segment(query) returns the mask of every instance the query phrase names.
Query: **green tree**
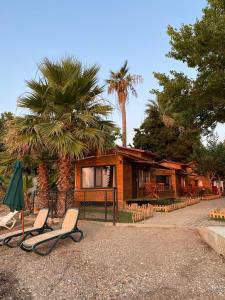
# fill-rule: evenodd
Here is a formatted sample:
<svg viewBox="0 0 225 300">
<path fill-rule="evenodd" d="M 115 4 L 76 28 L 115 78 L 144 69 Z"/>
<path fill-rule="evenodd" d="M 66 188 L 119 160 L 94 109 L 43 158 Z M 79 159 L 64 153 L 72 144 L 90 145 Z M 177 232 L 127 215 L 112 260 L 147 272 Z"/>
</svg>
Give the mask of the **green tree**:
<svg viewBox="0 0 225 300">
<path fill-rule="evenodd" d="M 122 116 L 122 143 L 123 147 L 127 147 L 127 137 L 126 116 L 126 103 L 128 99 L 129 94 L 130 90 L 132 94 L 136 97 L 137 97 L 137 93 L 135 89 L 135 85 L 142 81 L 142 77 L 139 75 L 131 75 L 129 72 L 128 64 L 127 59 L 124 64 L 120 69 L 120 70 L 116 72 L 110 71 L 110 78 L 106 81 L 108 85 L 108 92 L 109 94 L 116 93 Z"/>
<path fill-rule="evenodd" d="M 29 94 L 25 97 L 21 98 L 19 102 L 20 107 L 28 108 L 32 113 L 42 118 L 41 123 L 37 125 L 38 132 L 50 152 L 57 153 L 58 157 L 58 173 L 57 186 L 59 194 L 58 203 L 58 211 L 59 215 L 63 215 L 66 207 L 66 192 L 72 188 L 73 177 L 72 166 L 72 159 L 81 157 L 93 149 L 97 149 L 101 150 L 105 147 L 110 131 L 103 128 L 114 128 L 113 123 L 105 119 L 111 111 L 111 107 L 105 104 L 101 97 L 103 88 L 98 85 L 97 75 L 99 70 L 98 66 L 84 67 L 79 61 L 72 58 L 66 58 L 57 62 L 53 62 L 46 58 L 39 67 L 40 77 L 38 81 L 32 81 L 32 86 L 33 84 L 43 97 L 30 97 Z"/>
<path fill-rule="evenodd" d="M 6 131 L 5 136 L 4 134 L 5 151 L 2 156 L 1 164 L 2 166 L 6 165 L 8 167 L 17 159 L 23 160 L 24 165 L 25 169 L 31 170 L 37 168 L 37 176 L 39 193 L 38 198 L 38 202 L 35 207 L 40 209 L 48 206 L 48 187 L 49 189 L 47 162 L 50 158 L 52 156 L 47 150 L 48 145 L 47 144 L 42 137 L 39 132 L 39 128 L 40 124 L 43 120 L 37 116 L 33 115 L 26 115 L 22 117 L 15 117 L 11 120 L 7 122 Z"/>
<path fill-rule="evenodd" d="M 143 149 L 151 151 L 156 153 L 160 159 L 169 159 L 177 161 L 187 161 L 193 153 L 193 149 L 199 145 L 200 136 L 198 132 L 193 132 L 192 130 L 188 129 L 185 130 L 174 124 L 174 122 L 171 123 L 171 118 L 166 115 L 162 115 L 162 111 L 160 111 L 160 105 L 156 102 L 150 101 L 148 105 L 147 104 L 146 115 L 147 115 L 144 121 L 141 125 L 139 129 L 135 129 L 135 135 L 133 141 L 134 147 Z M 165 117 L 166 119 L 166 125 L 165 122 Z"/>
<path fill-rule="evenodd" d="M 201 174 L 203 174 L 209 178 L 211 180 L 216 179 L 220 179 L 220 178 L 225 176 L 225 148 L 224 143 L 218 141 L 218 137 L 214 135 L 210 135 L 207 140 L 207 144 L 206 145 L 202 144 L 199 148 L 195 150 L 192 156 L 193 161 L 195 162 L 197 171 Z"/>
<path fill-rule="evenodd" d="M 13 114 L 10 112 L 3 112 L 5 113 L 1 113 L 0 118 L 0 152 L 4 151 L 5 147 L 4 146 L 3 137 L 5 133 L 6 129 L 6 124 L 8 120 L 12 120 L 13 118 Z"/>
<path fill-rule="evenodd" d="M 225 123 L 225 54 L 224 50 L 225 36 L 225 4 L 224 0 L 208 0 L 207 6 L 203 10 L 203 14 L 201 19 L 197 19 L 195 23 L 190 25 L 183 25 L 178 29 L 168 26 L 168 33 L 170 37 L 171 50 L 167 56 L 186 63 L 188 67 L 195 68 L 197 72 L 196 79 L 191 80 L 191 87 L 189 90 L 188 100 L 183 107 L 183 110 L 187 111 L 189 115 L 193 114 L 197 123 L 204 128 L 215 127 L 217 122 Z"/>
</svg>

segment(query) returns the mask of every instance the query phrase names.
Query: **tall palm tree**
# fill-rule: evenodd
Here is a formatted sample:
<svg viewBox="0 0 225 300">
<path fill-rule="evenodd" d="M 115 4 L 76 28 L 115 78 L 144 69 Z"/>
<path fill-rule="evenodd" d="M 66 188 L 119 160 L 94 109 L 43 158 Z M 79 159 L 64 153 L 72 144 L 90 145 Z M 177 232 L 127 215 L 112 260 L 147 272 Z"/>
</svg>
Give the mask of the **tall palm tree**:
<svg viewBox="0 0 225 300">
<path fill-rule="evenodd" d="M 137 97 L 137 93 L 135 87 L 139 82 L 142 82 L 142 77 L 139 75 L 131 75 L 129 72 L 128 64 L 127 59 L 124 64 L 120 69 L 120 70 L 116 72 L 110 71 L 110 79 L 106 80 L 106 81 L 108 85 L 108 92 L 109 94 L 116 93 L 118 98 L 118 101 L 120 108 L 122 116 L 122 141 L 123 147 L 126 147 L 127 143 L 127 137 L 126 116 L 126 104 L 129 94 L 129 90 L 136 97 Z"/>
<path fill-rule="evenodd" d="M 58 153 L 58 175 L 57 186 L 59 195 L 58 200 L 58 216 L 63 215 L 67 206 L 66 201 L 67 197 L 66 193 L 72 189 L 72 159 L 81 157 L 93 149 L 101 149 L 105 146 L 106 131 L 103 130 L 102 124 L 107 124 L 113 127 L 112 123 L 104 119 L 111 111 L 111 106 L 105 105 L 101 98 L 103 88 L 98 86 L 97 81 L 97 74 L 99 70 L 98 66 L 85 67 L 78 61 L 72 58 L 65 58 L 58 62 L 53 62 L 46 58 L 39 67 L 42 80 L 47 87 L 45 93 L 46 105 L 43 110 L 48 117 L 40 125 L 40 133 L 48 143 L 48 148 L 52 151 Z"/>
</svg>

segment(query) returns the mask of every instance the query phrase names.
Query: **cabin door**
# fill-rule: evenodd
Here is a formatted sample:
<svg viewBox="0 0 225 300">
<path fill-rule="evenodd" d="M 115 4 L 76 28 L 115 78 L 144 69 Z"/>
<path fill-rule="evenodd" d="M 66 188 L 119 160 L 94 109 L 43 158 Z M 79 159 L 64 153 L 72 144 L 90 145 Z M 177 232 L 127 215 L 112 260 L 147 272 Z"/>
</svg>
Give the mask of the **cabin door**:
<svg viewBox="0 0 225 300">
<path fill-rule="evenodd" d="M 137 166 L 136 165 L 132 165 L 132 196 L 133 200 L 135 198 L 137 198 L 137 187 L 138 179 L 137 175 L 138 177 L 138 173 Z"/>
</svg>

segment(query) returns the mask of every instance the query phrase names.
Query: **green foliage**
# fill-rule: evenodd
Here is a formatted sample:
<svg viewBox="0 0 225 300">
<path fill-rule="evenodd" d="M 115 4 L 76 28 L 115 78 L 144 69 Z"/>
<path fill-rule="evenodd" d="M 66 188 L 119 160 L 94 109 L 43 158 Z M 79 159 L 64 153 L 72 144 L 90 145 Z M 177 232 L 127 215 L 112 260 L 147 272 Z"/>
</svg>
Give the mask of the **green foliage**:
<svg viewBox="0 0 225 300">
<path fill-rule="evenodd" d="M 186 76 L 180 72 L 171 71 L 169 75 L 158 73 L 154 73 L 155 78 L 157 79 L 160 87 L 160 89 L 155 89 L 150 92 L 155 95 L 157 99 L 160 114 L 166 126 L 168 126 L 167 121 L 165 123 L 166 117 L 173 121 L 171 125 L 175 125 L 182 128 L 186 129 L 191 127 L 192 129 L 197 131 L 201 128 L 202 120 L 198 116 L 198 109 L 194 102 L 194 98 L 192 94 L 193 80 L 191 80 Z"/>
<path fill-rule="evenodd" d="M 212 134 L 212 135 L 208 137 L 206 145 L 202 144 L 199 148 L 195 150 L 192 156 L 193 161 L 195 161 L 197 170 L 200 174 L 203 174 L 207 176 L 211 179 L 224 177 L 225 175 L 225 147 L 223 143 L 218 141 L 218 137 Z"/>
<path fill-rule="evenodd" d="M 159 107 L 157 104 L 150 102 L 147 107 L 146 111 L 147 115 L 144 121 L 139 129 L 135 129 L 135 134 L 133 142 L 135 148 L 139 148 L 151 151 L 156 153 L 161 159 L 165 158 L 177 161 L 187 161 L 190 157 L 193 152 L 193 149 L 198 146 L 199 142 L 199 132 L 188 129 L 179 128 L 179 127 L 173 124 L 173 126 L 167 127 L 164 122 L 161 115 Z"/>
<path fill-rule="evenodd" d="M 225 123 L 225 54 L 224 50 L 225 38 L 225 4 L 224 0 L 208 0 L 208 4 L 203 10 L 202 18 L 193 24 L 183 25 L 178 29 L 168 26 L 168 32 L 170 39 L 171 49 L 168 56 L 186 63 L 188 67 L 196 69 L 196 78 L 188 78 L 184 73 L 173 71 L 168 75 L 160 73 L 154 73 L 155 77 L 158 81 L 160 88 L 151 91 L 156 97 L 158 102 L 156 111 L 149 112 L 147 117 L 139 130 L 136 130 L 134 141 L 135 146 L 148 149 L 156 152 L 163 157 L 178 160 L 187 160 L 191 159 L 196 160 L 200 171 L 212 178 L 216 174 L 224 174 L 223 157 L 223 144 L 215 142 L 208 142 L 206 147 L 200 144 L 200 134 L 208 135 L 218 122 Z"/>
<path fill-rule="evenodd" d="M 113 128 L 111 126 L 107 126 L 107 124 L 103 124 L 102 126 L 102 130 L 107 134 L 107 138 L 105 140 L 105 149 L 112 149 L 116 146 L 117 142 L 117 141 L 122 139 L 122 137 L 121 133 L 120 128 L 117 127 Z"/>
<path fill-rule="evenodd" d="M 139 75 L 131 75 L 129 72 L 128 63 L 127 59 L 124 64 L 120 69 L 120 70 L 116 72 L 110 71 L 110 79 L 106 80 L 106 82 L 108 85 L 108 90 L 109 94 L 116 93 L 117 93 L 119 103 L 126 101 L 129 94 L 129 90 L 135 97 L 137 97 L 137 93 L 135 87 L 135 85 L 142 81 L 142 77 Z"/>
<path fill-rule="evenodd" d="M 8 121 L 13 119 L 13 114 L 10 112 L 3 112 L 5 113 L 1 113 L 0 118 L 0 152 L 4 151 L 5 147 L 4 146 L 3 137 L 5 133 L 6 129 L 6 125 Z"/>
<path fill-rule="evenodd" d="M 41 120 L 35 128 L 35 130 L 48 151 L 62 155 L 68 155 L 78 157 L 83 155 L 94 148 L 104 148 L 111 129 L 114 130 L 114 124 L 106 119 L 111 110 L 110 106 L 105 104 L 101 96 L 103 88 L 98 85 L 97 78 L 99 67 L 95 65 L 89 67 L 85 67 L 76 59 L 69 57 L 56 62 L 53 62 L 46 58 L 39 67 L 40 77 L 38 81 L 32 80 L 26 83 L 31 90 L 28 94 L 20 98 L 19 102 L 19 106 L 28 109 L 35 116 Z"/>
<path fill-rule="evenodd" d="M 80 157 L 86 153 L 94 149 L 101 149 L 106 148 L 114 142 L 114 130 L 116 130 L 113 123 L 106 118 L 111 111 L 111 107 L 102 98 L 102 94 L 103 88 L 98 85 L 98 80 L 97 75 L 99 70 L 99 66 L 84 67 L 78 60 L 68 57 L 56 62 L 53 62 L 46 58 L 39 66 L 39 78 L 34 80 L 26 81 L 29 91 L 19 98 L 18 103 L 19 107 L 25 108 L 28 114 L 7 121 L 3 136 L 3 141 L 5 145 L 5 151 L 2 157 L 0 167 L 2 172 L 6 173 L 10 172 L 12 164 L 18 158 L 24 160 L 24 165 L 30 169 L 35 169 L 40 161 L 44 161 L 49 168 L 50 185 L 54 186 L 56 179 L 55 161 L 61 156 L 67 155 L 73 157 Z"/>
<path fill-rule="evenodd" d="M 201 19 L 196 21 L 193 25 L 183 25 L 178 29 L 168 26 L 168 33 L 170 37 L 171 50 L 168 56 L 186 63 L 188 66 L 197 70 L 196 79 L 190 81 L 191 84 L 185 104 L 181 101 L 179 107 L 184 104 L 183 111 L 188 111 L 189 117 L 192 113 L 194 118 L 194 123 L 197 123 L 203 129 L 210 127 L 215 127 L 217 122 L 225 123 L 225 54 L 224 50 L 225 38 L 225 4 L 224 0 L 209 0 L 205 9 L 203 9 L 203 15 Z M 182 93 L 178 96 L 181 97 Z"/>
</svg>

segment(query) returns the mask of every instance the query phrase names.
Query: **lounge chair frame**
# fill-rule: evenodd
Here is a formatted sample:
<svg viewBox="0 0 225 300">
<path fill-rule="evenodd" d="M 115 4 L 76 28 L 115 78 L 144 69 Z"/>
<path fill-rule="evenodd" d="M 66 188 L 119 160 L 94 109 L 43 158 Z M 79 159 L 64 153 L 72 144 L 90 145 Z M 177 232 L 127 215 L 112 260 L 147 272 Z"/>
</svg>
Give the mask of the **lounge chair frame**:
<svg viewBox="0 0 225 300">
<path fill-rule="evenodd" d="M 3 218 L 5 217 L 1 217 L 0 220 L 0 228 L 2 227 L 8 229 L 12 229 L 16 223 L 17 220 L 16 219 L 14 216 L 19 213 L 17 212 L 19 211 L 15 211 L 15 213 L 11 219 L 10 219 L 6 222 L 4 223 L 6 224 L 1 223 Z"/>
<path fill-rule="evenodd" d="M 26 238 L 30 236 L 34 236 L 35 234 L 39 234 L 43 233 L 43 232 L 48 230 L 53 231 L 53 228 L 48 225 L 47 222 L 49 214 L 49 210 L 48 213 L 48 214 L 44 224 L 41 228 L 34 228 L 30 230 L 29 231 L 24 233 L 24 237 L 17 242 L 16 245 L 9 244 L 11 240 L 20 236 L 22 236 L 22 231 L 18 233 L 14 234 L 13 235 L 13 231 L 11 236 L 7 237 L 0 241 L 0 246 L 6 246 L 10 248 L 13 248 L 20 245 Z"/>
<path fill-rule="evenodd" d="M 20 244 L 20 248 L 25 251 L 28 252 L 32 252 L 32 251 L 41 256 L 45 256 L 51 253 L 52 251 L 60 240 L 68 237 L 72 239 L 75 242 L 79 242 L 81 241 L 83 237 L 83 233 L 77 226 L 77 225 L 79 218 L 79 211 L 78 214 L 76 222 L 73 230 L 67 233 L 60 234 L 60 235 L 49 238 L 39 242 L 29 247 L 24 245 L 23 243 Z M 38 246 L 47 242 L 52 241 L 50 240 L 55 240 L 54 242 L 48 250 L 44 252 L 39 251 L 37 248 Z M 71 235 L 78 233 L 80 234 L 80 236 L 77 240 L 74 236 Z"/>
</svg>

